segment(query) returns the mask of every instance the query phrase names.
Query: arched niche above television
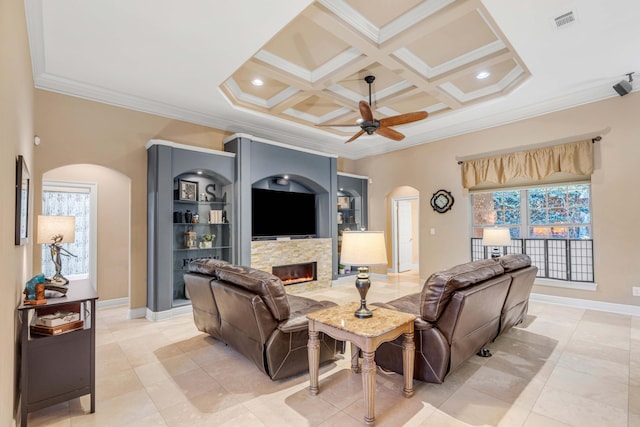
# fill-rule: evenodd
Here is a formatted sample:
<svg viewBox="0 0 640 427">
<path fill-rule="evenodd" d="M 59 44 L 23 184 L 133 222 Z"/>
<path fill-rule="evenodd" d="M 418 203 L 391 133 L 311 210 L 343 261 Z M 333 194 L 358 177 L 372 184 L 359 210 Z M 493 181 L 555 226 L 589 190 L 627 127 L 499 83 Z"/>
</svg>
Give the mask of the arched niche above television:
<svg viewBox="0 0 640 427">
<path fill-rule="evenodd" d="M 318 203 L 316 193 L 305 185 L 287 176 L 272 176 L 255 183 L 252 187 L 251 206 L 252 240 L 259 240 L 274 239 L 283 237 L 292 238 L 308 238 L 317 237 L 318 219 Z"/>
</svg>

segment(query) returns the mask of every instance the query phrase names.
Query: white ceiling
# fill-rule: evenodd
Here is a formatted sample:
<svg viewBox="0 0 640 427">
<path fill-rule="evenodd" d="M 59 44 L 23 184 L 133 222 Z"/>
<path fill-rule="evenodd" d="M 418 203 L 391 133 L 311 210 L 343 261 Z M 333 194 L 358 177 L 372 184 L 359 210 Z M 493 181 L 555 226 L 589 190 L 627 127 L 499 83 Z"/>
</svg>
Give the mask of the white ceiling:
<svg viewBox="0 0 640 427">
<path fill-rule="evenodd" d="M 400 143 L 377 136 L 364 136 L 349 144 L 344 144 L 345 137 L 325 130 L 232 105 L 219 87 L 313 1 L 309 0 L 184 0 L 180 1 L 160 0 L 97 1 L 75 0 L 25 0 L 35 84 L 40 88 L 209 126 L 231 132 L 247 133 L 262 138 L 355 159 L 424 143 L 610 97 L 617 97 L 612 85 L 626 78 L 625 74 L 640 69 L 640 3 L 632 0 L 518 0 L 482 0 L 483 5 L 531 74 L 520 86 L 505 95 L 459 109 L 436 114 L 416 124 L 406 125 L 400 129 L 407 137 Z M 578 20 L 562 29 L 556 29 L 553 18 L 573 10 Z M 344 3 L 348 0 L 323 0 L 323 3 Z"/>
</svg>

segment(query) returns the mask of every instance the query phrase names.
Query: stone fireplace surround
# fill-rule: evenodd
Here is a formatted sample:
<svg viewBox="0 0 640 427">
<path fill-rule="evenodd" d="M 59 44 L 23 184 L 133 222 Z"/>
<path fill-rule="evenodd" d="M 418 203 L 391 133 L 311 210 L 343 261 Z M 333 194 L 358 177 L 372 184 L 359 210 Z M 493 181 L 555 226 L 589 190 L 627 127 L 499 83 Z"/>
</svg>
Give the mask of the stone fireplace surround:
<svg viewBox="0 0 640 427">
<path fill-rule="evenodd" d="M 310 238 L 308 239 L 270 240 L 252 241 L 251 246 L 251 267 L 271 273 L 274 266 L 300 263 L 317 262 L 317 280 L 313 281 L 289 285 L 285 289 L 292 294 L 312 289 L 331 287 L 332 275 L 332 238 Z"/>
</svg>

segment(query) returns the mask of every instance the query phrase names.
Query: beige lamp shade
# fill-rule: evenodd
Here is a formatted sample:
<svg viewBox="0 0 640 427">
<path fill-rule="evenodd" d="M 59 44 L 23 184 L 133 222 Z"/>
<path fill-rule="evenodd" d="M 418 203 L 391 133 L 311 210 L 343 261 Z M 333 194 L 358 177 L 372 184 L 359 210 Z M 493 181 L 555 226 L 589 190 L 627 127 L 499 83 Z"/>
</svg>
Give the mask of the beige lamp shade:
<svg viewBox="0 0 640 427">
<path fill-rule="evenodd" d="M 37 244 L 49 244 L 54 242 L 54 236 L 58 235 L 62 237 L 61 243 L 72 243 L 75 239 L 75 216 L 50 216 L 38 215 L 37 222 Z"/>
<path fill-rule="evenodd" d="M 483 240 L 482 244 L 485 246 L 506 246 L 510 245 L 511 241 L 510 230 L 507 228 L 493 227 L 491 228 L 485 228 L 483 231 Z"/>
<path fill-rule="evenodd" d="M 340 263 L 359 266 L 382 265 L 387 265 L 386 245 L 383 231 L 345 231 L 342 236 L 342 243 L 340 257 Z"/>
</svg>

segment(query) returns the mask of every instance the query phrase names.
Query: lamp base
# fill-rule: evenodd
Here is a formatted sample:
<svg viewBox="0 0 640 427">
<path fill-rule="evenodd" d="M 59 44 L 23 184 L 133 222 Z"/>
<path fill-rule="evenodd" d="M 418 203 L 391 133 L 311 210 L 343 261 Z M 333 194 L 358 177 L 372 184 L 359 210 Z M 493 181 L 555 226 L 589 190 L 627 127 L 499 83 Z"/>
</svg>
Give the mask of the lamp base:
<svg viewBox="0 0 640 427">
<path fill-rule="evenodd" d="M 361 305 L 359 309 L 354 312 L 354 316 L 358 318 L 368 318 L 372 317 L 373 313 L 366 306 L 366 301 L 361 301 Z"/>
<path fill-rule="evenodd" d="M 500 258 L 502 255 L 500 248 L 496 247 L 495 247 L 492 249 L 491 256 L 492 259 L 496 258 Z"/>
<path fill-rule="evenodd" d="M 368 274 L 368 267 L 359 267 L 359 273 L 357 276 L 355 284 L 361 298 L 360 301 L 361 305 L 359 309 L 354 312 L 354 316 L 358 318 L 368 318 L 372 317 L 372 313 L 366 306 L 366 295 L 370 287 L 371 283 Z"/>
<path fill-rule="evenodd" d="M 46 279 L 45 286 L 45 290 L 55 291 L 62 294 L 66 294 L 68 290 L 68 281 L 65 277 L 63 281 L 56 280 L 55 276 L 50 279 Z"/>
<path fill-rule="evenodd" d="M 52 284 L 57 286 L 61 286 L 68 285 L 69 282 L 70 281 L 61 275 L 56 274 L 51 278 L 47 278 L 46 281 L 47 283 Z"/>
</svg>

